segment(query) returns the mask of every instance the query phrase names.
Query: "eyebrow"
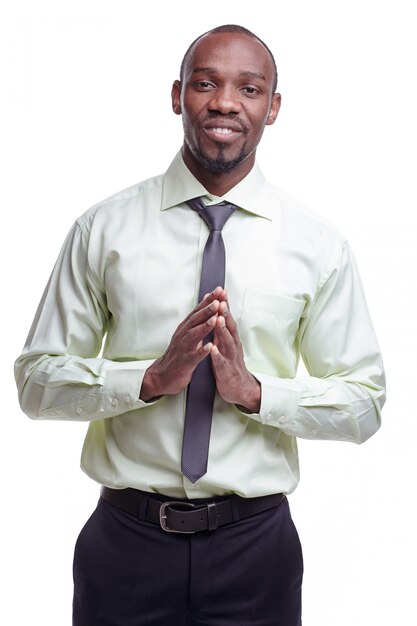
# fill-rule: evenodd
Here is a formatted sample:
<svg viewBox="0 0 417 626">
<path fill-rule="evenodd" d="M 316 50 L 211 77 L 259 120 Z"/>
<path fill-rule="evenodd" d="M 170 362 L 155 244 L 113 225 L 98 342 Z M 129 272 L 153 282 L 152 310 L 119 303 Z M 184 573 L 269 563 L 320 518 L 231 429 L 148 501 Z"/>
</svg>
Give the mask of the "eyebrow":
<svg viewBox="0 0 417 626">
<path fill-rule="evenodd" d="M 247 70 L 244 71 L 240 71 L 239 74 L 240 77 L 255 78 L 266 81 L 266 77 L 260 73 Z M 193 69 L 192 74 L 204 72 L 209 73 L 218 73 L 219 71 L 217 68 L 209 66 L 203 67 L 198 66 Z"/>
<path fill-rule="evenodd" d="M 209 73 L 217 73 L 218 71 L 217 69 L 213 67 L 208 66 L 206 67 L 197 67 L 193 68 L 192 73 L 208 72 Z"/>
<path fill-rule="evenodd" d="M 266 81 L 266 77 L 263 74 L 255 72 L 249 71 L 241 71 L 239 75 L 242 77 L 255 78 L 260 79 L 264 81 Z"/>
</svg>

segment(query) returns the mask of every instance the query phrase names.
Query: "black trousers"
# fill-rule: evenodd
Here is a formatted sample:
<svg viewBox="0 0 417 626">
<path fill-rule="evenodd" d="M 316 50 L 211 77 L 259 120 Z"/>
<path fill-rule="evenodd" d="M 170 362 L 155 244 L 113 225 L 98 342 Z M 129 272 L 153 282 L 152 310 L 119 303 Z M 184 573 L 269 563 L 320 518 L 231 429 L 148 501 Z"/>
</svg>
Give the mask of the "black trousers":
<svg viewBox="0 0 417 626">
<path fill-rule="evenodd" d="M 288 501 L 285 497 L 281 504 L 277 507 L 215 530 L 186 535 L 167 533 L 154 524 L 143 522 L 100 499 L 96 509 L 80 533 L 75 547 L 74 572 L 73 626 L 301 626 L 301 591 L 303 564 L 300 541 L 289 511 Z"/>
</svg>

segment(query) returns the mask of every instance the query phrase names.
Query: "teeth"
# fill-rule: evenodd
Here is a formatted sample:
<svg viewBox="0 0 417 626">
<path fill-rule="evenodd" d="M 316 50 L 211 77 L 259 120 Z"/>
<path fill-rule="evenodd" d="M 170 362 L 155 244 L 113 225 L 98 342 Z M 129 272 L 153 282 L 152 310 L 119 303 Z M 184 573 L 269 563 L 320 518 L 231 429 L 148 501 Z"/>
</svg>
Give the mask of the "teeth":
<svg viewBox="0 0 417 626">
<path fill-rule="evenodd" d="M 227 128 L 213 128 L 213 131 L 217 133 L 224 134 L 229 134 L 233 132 L 231 129 Z"/>
</svg>

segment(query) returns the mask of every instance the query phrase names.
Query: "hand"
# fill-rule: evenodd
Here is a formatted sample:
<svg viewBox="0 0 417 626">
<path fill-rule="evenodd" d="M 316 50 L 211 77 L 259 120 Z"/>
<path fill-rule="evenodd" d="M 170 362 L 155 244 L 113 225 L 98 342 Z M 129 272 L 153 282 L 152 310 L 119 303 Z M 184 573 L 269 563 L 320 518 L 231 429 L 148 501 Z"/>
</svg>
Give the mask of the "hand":
<svg viewBox="0 0 417 626">
<path fill-rule="evenodd" d="M 221 300 L 225 300 L 226 292 L 219 286 L 211 294 L 206 294 L 202 300 L 181 323 L 176 330 L 164 355 L 155 361 L 146 371 L 143 380 L 140 395 L 140 399 L 146 402 L 162 395 L 171 395 L 176 394 L 186 388 L 189 383 L 195 368 L 201 360 L 208 356 L 213 346 L 211 341 L 203 345 L 203 340 L 215 327 Z"/>
<path fill-rule="evenodd" d="M 213 369 L 216 380 L 217 390 L 221 397 L 227 402 L 235 404 L 252 413 L 259 413 L 261 398 L 261 385 L 247 369 L 244 360 L 243 350 L 235 321 L 229 310 L 227 299 L 227 293 L 221 295 L 214 333 L 214 344 L 210 351 Z"/>
</svg>

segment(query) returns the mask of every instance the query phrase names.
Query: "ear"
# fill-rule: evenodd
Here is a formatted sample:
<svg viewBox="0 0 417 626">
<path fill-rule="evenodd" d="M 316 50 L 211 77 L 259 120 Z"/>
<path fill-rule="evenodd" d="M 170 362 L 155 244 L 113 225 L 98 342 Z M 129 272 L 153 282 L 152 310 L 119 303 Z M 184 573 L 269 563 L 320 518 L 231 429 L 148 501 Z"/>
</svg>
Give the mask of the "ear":
<svg viewBox="0 0 417 626">
<path fill-rule="evenodd" d="M 270 125 L 274 123 L 278 115 L 280 109 L 281 103 L 281 94 L 277 93 L 275 93 L 272 97 L 270 110 L 267 118 L 266 125 Z"/>
<path fill-rule="evenodd" d="M 172 108 L 174 113 L 178 115 L 182 114 L 181 105 L 181 83 L 179 80 L 175 80 L 173 84 L 171 93 L 172 103 Z"/>
</svg>

